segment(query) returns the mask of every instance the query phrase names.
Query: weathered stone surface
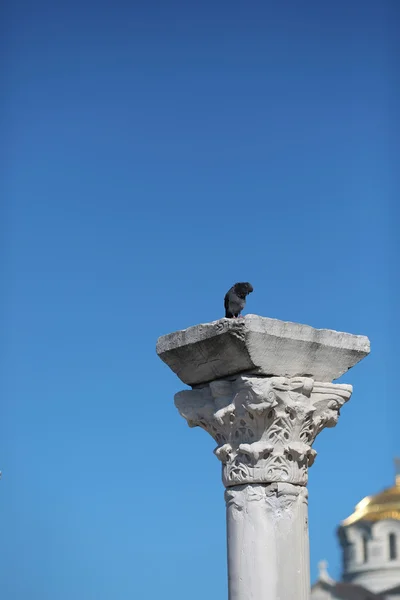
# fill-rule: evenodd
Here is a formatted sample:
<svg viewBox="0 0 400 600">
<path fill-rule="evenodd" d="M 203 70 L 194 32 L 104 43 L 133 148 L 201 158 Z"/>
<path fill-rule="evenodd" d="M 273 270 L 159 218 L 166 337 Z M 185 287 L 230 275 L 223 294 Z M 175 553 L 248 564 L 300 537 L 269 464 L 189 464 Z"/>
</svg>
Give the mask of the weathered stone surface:
<svg viewBox="0 0 400 600">
<path fill-rule="evenodd" d="M 243 485 L 227 489 L 225 495 L 227 514 L 228 580 L 229 600 L 309 600 L 310 594 L 308 518 L 308 497 L 307 488 L 287 483 Z"/>
<path fill-rule="evenodd" d="M 370 343 L 367 337 L 323 329 L 316 329 L 306 325 L 247 314 L 243 319 L 222 319 L 210 323 L 202 324 L 169 334 L 160 338 L 157 343 L 157 354 L 184 383 L 192 386 L 244 372 L 269 376 L 298 377 L 309 377 L 322 382 L 331 382 L 339 377 L 370 353 Z"/>
</svg>

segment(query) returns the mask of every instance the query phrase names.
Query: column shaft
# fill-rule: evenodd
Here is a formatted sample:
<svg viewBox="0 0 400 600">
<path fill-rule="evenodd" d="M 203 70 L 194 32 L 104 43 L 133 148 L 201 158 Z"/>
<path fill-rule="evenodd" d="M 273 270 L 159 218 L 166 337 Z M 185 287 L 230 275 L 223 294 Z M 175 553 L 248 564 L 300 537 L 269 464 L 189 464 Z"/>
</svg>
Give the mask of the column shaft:
<svg viewBox="0 0 400 600">
<path fill-rule="evenodd" d="M 308 600 L 310 592 L 309 557 L 309 548 L 307 518 L 307 490 L 303 487 L 287 484 L 241 485 L 227 489 L 225 494 L 227 510 L 228 582 L 229 600 Z"/>
</svg>

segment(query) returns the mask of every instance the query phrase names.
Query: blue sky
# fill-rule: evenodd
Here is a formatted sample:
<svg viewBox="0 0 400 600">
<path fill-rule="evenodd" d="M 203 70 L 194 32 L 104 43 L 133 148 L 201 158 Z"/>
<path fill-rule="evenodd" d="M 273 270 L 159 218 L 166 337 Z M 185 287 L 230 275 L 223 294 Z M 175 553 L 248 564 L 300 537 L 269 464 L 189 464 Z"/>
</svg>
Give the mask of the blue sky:
<svg viewBox="0 0 400 600">
<path fill-rule="evenodd" d="M 5 143 L 1 163 L 3 199 L 2 387 L 0 430 L 0 513 L 3 521 L 0 548 L 0 590 L 3 600 L 205 599 L 226 598 L 225 515 L 219 463 L 211 453 L 215 443 L 201 430 L 190 430 L 173 406 L 173 394 L 184 387 L 154 353 L 158 335 L 223 316 L 223 294 L 236 280 L 250 280 L 255 290 L 248 302 L 247 312 L 369 335 L 373 353 L 341 380 L 355 385 L 352 400 L 343 410 L 337 429 L 322 432 L 315 445 L 319 455 L 310 472 L 310 526 L 312 577 L 319 559 L 327 558 L 332 576 L 340 576 L 340 557 L 334 529 L 362 497 L 393 483 L 392 457 L 399 452 L 395 337 L 399 335 L 398 230 L 398 64 L 395 53 L 399 6 L 395 0 L 275 2 L 133 2 L 17 0 L 2 7 L 4 90 L 1 112 Z"/>
</svg>

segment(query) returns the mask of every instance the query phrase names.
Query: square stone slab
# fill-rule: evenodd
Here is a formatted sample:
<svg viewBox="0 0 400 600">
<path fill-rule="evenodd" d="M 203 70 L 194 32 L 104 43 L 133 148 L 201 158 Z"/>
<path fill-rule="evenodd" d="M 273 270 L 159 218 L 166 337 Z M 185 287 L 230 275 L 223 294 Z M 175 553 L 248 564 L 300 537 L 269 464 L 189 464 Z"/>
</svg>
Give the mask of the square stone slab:
<svg viewBox="0 0 400 600">
<path fill-rule="evenodd" d="M 316 329 L 311 326 L 252 315 L 248 315 L 243 318 L 235 319 L 224 318 L 214 322 L 198 325 L 160 337 L 157 343 L 157 354 L 185 384 L 192 386 L 244 372 L 268 376 L 307 376 L 322 382 L 331 382 L 339 377 L 370 353 L 370 343 L 368 337 L 323 329 Z"/>
</svg>

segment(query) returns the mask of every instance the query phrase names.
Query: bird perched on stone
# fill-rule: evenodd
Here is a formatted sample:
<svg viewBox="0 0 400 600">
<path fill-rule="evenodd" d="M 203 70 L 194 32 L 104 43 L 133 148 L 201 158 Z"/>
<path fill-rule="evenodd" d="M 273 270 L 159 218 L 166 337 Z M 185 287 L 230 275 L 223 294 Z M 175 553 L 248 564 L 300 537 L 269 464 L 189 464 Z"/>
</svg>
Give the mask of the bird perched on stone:
<svg viewBox="0 0 400 600">
<path fill-rule="evenodd" d="M 247 282 L 241 282 L 234 284 L 226 294 L 224 299 L 225 313 L 225 318 L 237 318 L 241 312 L 244 308 L 246 303 L 246 299 L 247 295 L 253 292 L 253 288 L 251 284 Z"/>
</svg>

